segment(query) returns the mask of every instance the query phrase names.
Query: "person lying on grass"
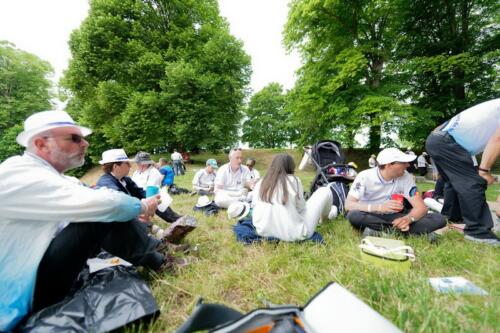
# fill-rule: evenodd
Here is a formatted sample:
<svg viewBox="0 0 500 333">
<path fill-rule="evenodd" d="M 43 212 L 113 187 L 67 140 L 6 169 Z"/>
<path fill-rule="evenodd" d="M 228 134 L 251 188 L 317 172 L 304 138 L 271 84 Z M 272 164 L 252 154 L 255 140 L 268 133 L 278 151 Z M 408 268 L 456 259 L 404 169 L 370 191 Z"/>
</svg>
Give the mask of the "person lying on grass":
<svg viewBox="0 0 500 333">
<path fill-rule="evenodd" d="M 306 203 L 303 194 L 303 189 L 300 179 L 294 175 L 295 165 L 292 157 L 287 154 L 278 154 L 273 160 L 265 176 L 257 182 L 254 189 L 253 214 L 253 223 L 259 236 L 266 237 L 274 237 L 284 241 L 297 241 L 304 240 L 312 236 L 320 219 L 327 219 L 331 211 L 337 212 L 337 207 L 333 206 L 333 195 L 329 187 L 323 187 L 316 190 Z"/>
</svg>

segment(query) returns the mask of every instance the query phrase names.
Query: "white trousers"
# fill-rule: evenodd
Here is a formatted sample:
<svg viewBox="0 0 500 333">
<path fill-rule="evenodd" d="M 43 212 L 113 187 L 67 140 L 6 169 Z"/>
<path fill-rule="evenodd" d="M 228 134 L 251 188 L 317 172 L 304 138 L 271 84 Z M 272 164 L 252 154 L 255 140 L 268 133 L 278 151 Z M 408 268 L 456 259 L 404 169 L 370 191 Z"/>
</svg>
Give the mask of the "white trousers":
<svg viewBox="0 0 500 333">
<path fill-rule="evenodd" d="M 317 225 L 321 219 L 327 219 L 333 204 L 333 196 L 330 189 L 327 187 L 322 187 L 317 189 L 307 201 L 306 204 L 306 211 L 304 221 L 306 225 L 307 229 L 307 237 L 311 237 L 315 230 Z"/>
<path fill-rule="evenodd" d="M 231 203 L 241 201 L 247 196 L 231 196 L 232 193 L 228 191 L 222 190 L 218 190 L 215 194 L 214 200 L 215 204 L 221 208 L 223 208 L 227 209 Z"/>
</svg>

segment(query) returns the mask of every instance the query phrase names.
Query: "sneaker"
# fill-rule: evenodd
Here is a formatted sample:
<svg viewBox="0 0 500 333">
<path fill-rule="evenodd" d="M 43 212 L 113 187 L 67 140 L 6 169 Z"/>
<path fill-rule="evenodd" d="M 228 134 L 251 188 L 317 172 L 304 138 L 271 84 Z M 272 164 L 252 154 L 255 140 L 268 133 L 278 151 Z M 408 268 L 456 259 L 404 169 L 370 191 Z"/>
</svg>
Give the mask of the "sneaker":
<svg viewBox="0 0 500 333">
<path fill-rule="evenodd" d="M 438 242 L 438 236 L 435 232 L 431 232 L 432 233 L 428 233 L 426 236 L 428 240 L 431 244 L 437 244 Z"/>
<path fill-rule="evenodd" d="M 382 236 L 382 232 L 380 231 L 374 230 L 366 226 L 362 233 L 363 238 L 366 237 L 370 236 L 375 237 L 380 237 Z"/>
<path fill-rule="evenodd" d="M 481 238 L 469 235 L 465 235 L 464 238 L 466 240 L 471 241 L 477 243 L 493 246 L 497 247 L 500 246 L 500 239 L 493 234 L 492 237 L 485 238 Z"/>
<path fill-rule="evenodd" d="M 335 219 L 338 215 L 338 210 L 337 206 L 333 205 L 332 204 L 331 209 L 328 215 L 328 219 L 330 220 Z"/>
</svg>

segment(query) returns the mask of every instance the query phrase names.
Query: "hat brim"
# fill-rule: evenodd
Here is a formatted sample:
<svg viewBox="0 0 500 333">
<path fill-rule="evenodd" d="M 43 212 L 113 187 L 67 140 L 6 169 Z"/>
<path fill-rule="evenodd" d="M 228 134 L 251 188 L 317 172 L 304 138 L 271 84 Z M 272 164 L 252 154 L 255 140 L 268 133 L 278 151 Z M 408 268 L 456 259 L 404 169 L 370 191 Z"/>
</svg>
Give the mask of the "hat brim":
<svg viewBox="0 0 500 333">
<path fill-rule="evenodd" d="M 243 212 L 240 217 L 238 217 L 239 220 L 243 219 L 249 214 L 250 210 L 250 205 L 246 204 L 245 203 L 245 208 Z"/>
<path fill-rule="evenodd" d="M 377 159 L 378 164 L 382 165 L 389 164 L 395 162 L 407 163 L 413 161 L 417 158 L 417 156 L 404 154 L 405 155 L 398 156 L 398 158 L 395 158 L 388 161 L 381 161 Z"/>
<path fill-rule="evenodd" d="M 114 160 L 109 160 L 105 161 L 103 160 L 99 161 L 99 164 L 103 165 L 107 163 L 122 162 L 134 162 L 135 164 L 135 160 L 131 159 L 112 159 Z"/>
<path fill-rule="evenodd" d="M 209 203 L 208 201 L 208 203 L 204 205 L 199 205 L 197 202 L 195 206 L 198 208 L 202 208 L 207 206 L 211 204 L 213 202 L 211 199 Z"/>
<path fill-rule="evenodd" d="M 16 138 L 17 143 L 21 145 L 22 146 L 27 147 L 28 144 L 30 139 L 34 136 L 43 132 L 57 128 L 62 128 L 66 127 L 77 128 L 81 131 L 83 137 L 85 137 L 91 134 L 92 130 L 86 127 L 81 126 L 77 125 L 63 125 L 65 126 L 57 125 L 53 125 L 49 126 L 45 126 L 38 128 L 26 131 L 20 132 Z"/>
<path fill-rule="evenodd" d="M 142 161 L 132 160 L 134 163 L 139 164 L 146 164 L 151 165 L 155 163 L 155 162 L 151 160 L 149 161 Z"/>
</svg>

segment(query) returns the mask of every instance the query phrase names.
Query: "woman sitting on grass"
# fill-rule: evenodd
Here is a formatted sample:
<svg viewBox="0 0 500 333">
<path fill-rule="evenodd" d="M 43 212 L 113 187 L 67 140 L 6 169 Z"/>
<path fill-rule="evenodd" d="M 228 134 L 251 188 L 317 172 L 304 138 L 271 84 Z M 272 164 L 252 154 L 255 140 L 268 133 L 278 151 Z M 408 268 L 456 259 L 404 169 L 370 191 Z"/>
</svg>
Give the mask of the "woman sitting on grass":
<svg viewBox="0 0 500 333">
<path fill-rule="evenodd" d="M 306 203 L 303 194 L 303 189 L 300 179 L 294 175 L 295 164 L 292 157 L 287 154 L 279 154 L 273 160 L 269 169 L 263 179 L 255 184 L 254 193 L 253 224 L 258 235 L 265 237 L 274 237 L 284 241 L 298 241 L 310 238 L 313 234 L 321 218 L 327 219 L 331 210 L 336 215 L 337 207 L 333 206 L 333 195 L 328 187 L 318 188 Z"/>
</svg>

